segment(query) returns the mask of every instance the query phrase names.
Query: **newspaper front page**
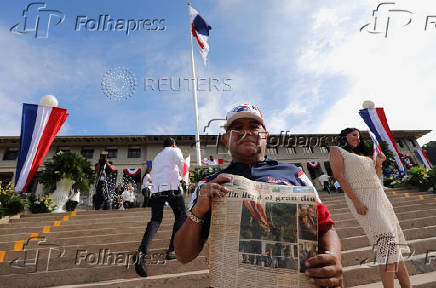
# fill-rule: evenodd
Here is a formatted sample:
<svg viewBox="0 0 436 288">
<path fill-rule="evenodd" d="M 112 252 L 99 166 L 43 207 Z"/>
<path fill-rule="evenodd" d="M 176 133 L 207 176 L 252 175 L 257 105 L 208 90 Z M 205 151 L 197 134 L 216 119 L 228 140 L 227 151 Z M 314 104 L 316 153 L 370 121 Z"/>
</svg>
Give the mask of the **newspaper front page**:
<svg viewBox="0 0 436 288">
<path fill-rule="evenodd" d="M 230 191 L 224 198 L 214 198 L 212 204 L 212 214 L 209 241 L 209 265 L 210 287 L 313 287 L 308 277 L 304 275 L 306 260 L 315 255 L 318 249 L 317 216 L 316 198 L 312 187 L 290 186 L 256 182 L 240 176 L 230 175 L 232 181 L 223 185 Z"/>
</svg>

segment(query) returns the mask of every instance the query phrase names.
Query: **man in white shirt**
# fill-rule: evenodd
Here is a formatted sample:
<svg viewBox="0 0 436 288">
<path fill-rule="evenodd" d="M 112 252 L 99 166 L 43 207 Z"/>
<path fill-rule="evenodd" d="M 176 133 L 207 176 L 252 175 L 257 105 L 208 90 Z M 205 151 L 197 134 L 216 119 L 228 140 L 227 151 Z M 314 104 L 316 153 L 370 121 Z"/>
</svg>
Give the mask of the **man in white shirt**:
<svg viewBox="0 0 436 288">
<path fill-rule="evenodd" d="M 176 233 L 186 220 L 186 214 L 184 200 L 180 189 L 179 172 L 183 171 L 184 159 L 180 149 L 176 145 L 174 138 L 166 138 L 163 144 L 164 148 L 152 161 L 153 169 L 153 179 L 151 189 L 151 197 L 152 217 L 148 224 L 141 243 L 135 258 L 135 270 L 137 274 L 143 277 L 147 276 L 144 257 L 147 254 L 154 236 L 158 230 L 163 217 L 163 210 L 166 200 L 174 212 L 175 218 L 172 234 L 166 258 L 168 260 L 175 259 L 173 239 Z"/>
</svg>

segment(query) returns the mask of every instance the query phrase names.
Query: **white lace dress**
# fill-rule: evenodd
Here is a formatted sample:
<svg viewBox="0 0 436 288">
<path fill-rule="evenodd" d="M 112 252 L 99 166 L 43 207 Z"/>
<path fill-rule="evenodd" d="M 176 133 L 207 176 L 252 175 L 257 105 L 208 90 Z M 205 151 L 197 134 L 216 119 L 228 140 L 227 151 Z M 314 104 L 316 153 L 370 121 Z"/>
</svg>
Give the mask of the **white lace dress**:
<svg viewBox="0 0 436 288">
<path fill-rule="evenodd" d="M 348 206 L 352 214 L 364 230 L 369 240 L 375 251 L 376 259 L 376 264 L 382 264 L 398 262 L 402 260 L 402 253 L 410 253 L 410 251 L 392 206 L 385 193 L 375 170 L 375 166 L 374 162 L 371 158 L 351 153 L 341 148 L 338 148 L 344 159 L 344 174 L 346 179 L 359 199 L 364 203 L 368 210 L 366 215 L 362 215 L 358 214 L 351 200 L 345 193 L 345 198 Z"/>
</svg>

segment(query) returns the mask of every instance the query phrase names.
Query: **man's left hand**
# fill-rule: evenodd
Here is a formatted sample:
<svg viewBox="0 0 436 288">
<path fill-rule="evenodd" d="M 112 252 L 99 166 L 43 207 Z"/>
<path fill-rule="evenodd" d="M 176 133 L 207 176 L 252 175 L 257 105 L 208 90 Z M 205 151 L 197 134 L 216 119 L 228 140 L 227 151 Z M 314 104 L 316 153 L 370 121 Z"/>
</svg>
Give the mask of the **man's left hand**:
<svg viewBox="0 0 436 288">
<path fill-rule="evenodd" d="M 305 275 L 311 278 L 312 282 L 319 287 L 344 287 L 343 278 L 343 273 L 342 266 L 335 255 L 321 254 L 310 258 L 306 261 L 306 265 L 308 269 L 305 271 Z"/>
</svg>

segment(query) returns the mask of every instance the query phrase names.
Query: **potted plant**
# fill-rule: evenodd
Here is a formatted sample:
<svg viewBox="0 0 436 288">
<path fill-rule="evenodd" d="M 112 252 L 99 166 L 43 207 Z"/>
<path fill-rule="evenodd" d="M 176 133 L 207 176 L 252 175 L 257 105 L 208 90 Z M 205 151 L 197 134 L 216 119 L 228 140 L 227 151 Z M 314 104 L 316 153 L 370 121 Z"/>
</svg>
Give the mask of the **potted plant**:
<svg viewBox="0 0 436 288">
<path fill-rule="evenodd" d="M 38 181 L 44 185 L 44 189 L 46 193 L 50 193 L 55 192 L 52 198 L 56 203 L 59 208 L 55 211 L 63 212 L 62 207 L 66 202 L 71 186 L 82 191 L 88 191 L 90 185 L 94 180 L 94 173 L 88 160 L 81 155 L 76 153 L 66 152 L 59 151 L 52 158 L 44 164 L 44 168 L 39 177 Z"/>
<path fill-rule="evenodd" d="M 29 204 L 29 210 L 33 213 L 48 213 L 54 211 L 56 208 L 56 203 L 47 195 L 42 196 L 38 197 L 33 193 L 32 192 L 29 196 L 28 194 L 27 200 Z"/>
</svg>

